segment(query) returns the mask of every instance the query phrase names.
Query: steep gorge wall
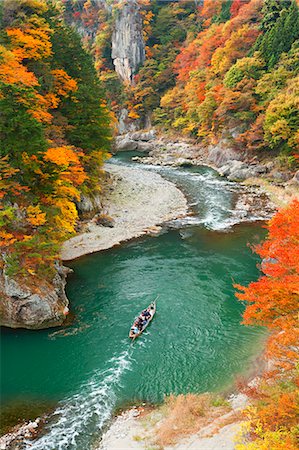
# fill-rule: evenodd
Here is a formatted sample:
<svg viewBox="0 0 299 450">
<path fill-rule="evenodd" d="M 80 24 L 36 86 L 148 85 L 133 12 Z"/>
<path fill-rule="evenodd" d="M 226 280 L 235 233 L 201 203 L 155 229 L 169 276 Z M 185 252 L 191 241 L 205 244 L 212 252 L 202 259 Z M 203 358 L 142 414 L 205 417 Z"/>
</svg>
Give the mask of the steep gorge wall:
<svg viewBox="0 0 299 450">
<path fill-rule="evenodd" d="M 117 13 L 113 28 L 112 39 L 112 59 L 117 73 L 122 80 L 131 84 L 133 84 L 134 80 L 133 78 L 139 67 L 145 62 L 145 45 L 142 30 L 142 18 L 140 12 L 140 8 L 138 4 L 135 0 L 123 1 Z"/>
</svg>

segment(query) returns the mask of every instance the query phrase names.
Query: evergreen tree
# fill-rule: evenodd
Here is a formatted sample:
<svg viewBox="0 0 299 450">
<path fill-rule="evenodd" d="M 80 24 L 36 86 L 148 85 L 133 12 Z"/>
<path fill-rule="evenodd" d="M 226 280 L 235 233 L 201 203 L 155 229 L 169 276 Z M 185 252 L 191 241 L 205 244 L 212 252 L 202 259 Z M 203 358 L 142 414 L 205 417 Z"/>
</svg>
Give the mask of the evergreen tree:
<svg viewBox="0 0 299 450">
<path fill-rule="evenodd" d="M 266 32 L 257 42 L 253 50 L 258 50 L 265 61 L 266 61 L 268 68 L 274 67 L 282 53 L 289 51 L 292 45 L 299 37 L 299 12 L 297 4 L 293 1 L 288 9 L 282 9 L 279 16 L 275 22 L 270 21 L 266 22 L 268 27 Z"/>
<path fill-rule="evenodd" d="M 87 151 L 99 149 L 109 149 L 110 137 L 109 119 L 106 111 L 103 107 L 103 100 L 104 94 L 95 70 L 93 64 L 91 56 L 83 49 L 79 35 L 72 29 L 63 24 L 56 26 L 56 31 L 52 36 L 53 61 L 57 68 L 62 68 L 73 78 L 78 82 L 78 90 L 72 97 L 65 100 L 60 111 L 67 119 L 70 126 L 66 132 L 66 136 L 70 143 Z"/>
<path fill-rule="evenodd" d="M 261 29 L 265 32 L 271 29 L 281 15 L 281 11 L 285 9 L 289 9 L 291 5 L 291 0 L 265 0 L 264 5 L 262 9 L 263 17 L 261 24 Z"/>
</svg>

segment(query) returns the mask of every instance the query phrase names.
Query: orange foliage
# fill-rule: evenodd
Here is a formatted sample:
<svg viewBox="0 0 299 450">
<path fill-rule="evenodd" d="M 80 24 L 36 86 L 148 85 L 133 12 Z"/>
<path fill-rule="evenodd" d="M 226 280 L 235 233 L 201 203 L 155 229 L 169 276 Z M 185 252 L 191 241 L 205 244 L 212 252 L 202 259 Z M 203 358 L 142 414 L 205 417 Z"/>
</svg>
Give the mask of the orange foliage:
<svg viewBox="0 0 299 450">
<path fill-rule="evenodd" d="M 70 92 L 75 92 L 77 89 L 77 82 L 68 75 L 64 70 L 60 69 L 55 69 L 57 70 L 52 70 L 51 73 L 53 75 L 54 79 L 54 92 L 58 95 L 63 97 L 67 96 Z"/>
<path fill-rule="evenodd" d="M 223 47 L 219 47 L 213 54 L 211 63 L 212 69 L 215 74 L 222 74 L 226 72 L 237 59 L 245 55 L 255 41 L 259 33 L 257 29 L 250 28 L 247 24 L 240 27 L 237 31 L 233 31 L 229 39 L 227 39 Z"/>
<path fill-rule="evenodd" d="M 299 200 L 294 200 L 288 207 L 278 212 L 269 223 L 269 235 L 265 242 L 256 248 L 256 252 L 263 258 L 262 269 L 265 275 L 256 282 L 249 283 L 249 287 L 235 286 L 243 292 L 237 294 L 238 299 L 249 303 L 244 314 L 244 324 L 262 324 L 275 331 L 270 338 L 268 351 L 277 358 L 279 366 L 288 368 L 296 363 L 297 355 L 294 346 L 298 344 L 299 335 L 298 320 L 299 288 Z"/>
<path fill-rule="evenodd" d="M 189 79 L 190 73 L 193 70 L 206 67 L 210 65 L 211 59 L 214 51 L 223 43 L 222 30 L 222 25 L 214 25 L 200 33 L 195 40 L 190 43 L 187 47 L 183 49 L 177 57 L 174 65 L 174 69 L 178 74 L 178 81 L 185 81 Z"/>
<path fill-rule="evenodd" d="M 17 240 L 12 233 L 9 233 L 4 230 L 1 230 L 0 228 L 0 248 L 7 247 L 14 244 Z"/>
<path fill-rule="evenodd" d="M 235 17 L 238 14 L 239 10 L 244 3 L 247 3 L 251 0 L 233 0 L 232 4 L 231 5 L 230 11 L 231 15 L 231 18 Z"/>
<path fill-rule="evenodd" d="M 12 45 L 12 50 L 14 54 L 18 59 L 22 59 L 26 58 L 29 59 L 38 60 L 49 57 L 51 54 L 50 29 L 49 27 L 39 28 L 27 28 L 23 30 L 19 28 L 10 28 L 6 30 L 8 36 L 10 37 Z"/>
<path fill-rule="evenodd" d="M 65 146 L 64 147 L 60 147 L 50 148 L 46 151 L 44 158 L 47 161 L 53 162 L 55 164 L 60 166 L 64 166 L 68 167 L 71 163 L 79 164 L 79 156 L 71 147 Z"/>
<path fill-rule="evenodd" d="M 0 56 L 1 60 L 0 69 L 0 79 L 3 83 L 8 84 L 21 84 L 29 87 L 38 85 L 37 79 L 33 73 L 28 71 L 26 67 L 21 64 L 13 53 L 4 48 L 1 44 L 0 46 Z"/>
<path fill-rule="evenodd" d="M 222 0 L 205 0 L 200 11 L 201 18 L 202 17 L 206 19 L 209 19 L 214 16 L 218 15 L 221 11 L 222 5 Z"/>
<path fill-rule="evenodd" d="M 87 176 L 81 163 L 80 159 L 83 155 L 83 153 L 75 150 L 75 149 L 69 146 L 63 146 L 61 147 L 49 148 L 44 155 L 44 159 L 61 167 L 60 177 L 64 180 L 72 183 L 77 186 L 83 183 L 87 178 Z"/>
<path fill-rule="evenodd" d="M 297 450 L 299 402 L 299 380 L 297 371 L 299 334 L 298 319 L 299 289 L 299 219 L 298 214 L 299 200 L 295 200 L 287 207 L 279 211 L 269 223 L 268 228 L 269 232 L 266 241 L 256 248 L 256 252 L 263 258 L 262 269 L 265 275 L 256 282 L 250 283 L 248 287 L 235 286 L 244 293 L 235 294 L 240 300 L 248 302 L 244 315 L 244 324 L 266 325 L 272 332 L 267 346 L 267 350 L 276 370 L 266 373 L 258 384 L 249 390 L 249 394 L 252 399 L 252 404 L 246 409 L 244 414 L 247 418 L 242 438 L 242 443 L 236 446 L 237 450 Z"/>
<path fill-rule="evenodd" d="M 46 223 L 46 213 L 42 212 L 39 206 L 38 205 L 36 206 L 28 206 L 27 209 L 27 221 L 33 226 L 40 226 Z"/>
</svg>

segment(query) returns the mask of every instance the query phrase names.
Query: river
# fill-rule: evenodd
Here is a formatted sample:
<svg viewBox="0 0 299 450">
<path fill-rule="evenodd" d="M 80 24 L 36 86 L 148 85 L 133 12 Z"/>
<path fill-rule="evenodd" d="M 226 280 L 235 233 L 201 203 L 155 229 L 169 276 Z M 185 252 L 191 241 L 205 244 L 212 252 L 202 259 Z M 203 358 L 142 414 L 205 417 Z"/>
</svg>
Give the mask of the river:
<svg viewBox="0 0 299 450">
<path fill-rule="evenodd" d="M 157 237 L 143 237 L 115 248 L 81 258 L 68 264 L 75 272 L 68 278 L 67 293 L 75 319 L 72 324 L 59 330 L 27 331 L 2 330 L 1 379 L 2 404 L 7 413 L 38 410 L 39 405 L 53 406 L 42 437 L 27 446 L 32 449 L 51 450 L 90 450 L 115 408 L 141 401 L 160 402 L 165 394 L 193 392 L 218 391 L 229 388 L 237 375 L 247 373 L 260 348 L 265 335 L 262 329 L 240 325 L 243 307 L 235 298 L 233 283 L 245 284 L 258 277 L 257 258 L 246 244 L 260 241 L 265 233 L 258 223 L 233 225 L 243 219 L 237 207 L 240 187 L 221 178 L 211 169 L 204 167 L 193 169 L 179 169 L 144 167 L 148 170 L 156 170 L 169 179 L 176 182 L 186 194 L 194 214 L 186 219 L 174 221 Z M 157 314 L 147 331 L 132 346 L 128 339 L 128 330 L 136 314 L 158 295 Z M 118 164 L 131 164 L 129 153 L 116 159 Z"/>
</svg>

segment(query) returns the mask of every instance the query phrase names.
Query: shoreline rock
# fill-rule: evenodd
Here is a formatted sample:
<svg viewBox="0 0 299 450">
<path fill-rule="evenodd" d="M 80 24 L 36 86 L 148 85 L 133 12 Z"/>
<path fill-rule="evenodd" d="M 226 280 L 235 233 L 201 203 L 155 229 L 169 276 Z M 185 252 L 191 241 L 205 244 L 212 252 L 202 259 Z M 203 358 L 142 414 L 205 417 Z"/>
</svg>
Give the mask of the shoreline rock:
<svg viewBox="0 0 299 450">
<path fill-rule="evenodd" d="M 0 270 L 0 290 L 2 294 L 0 307 L 1 319 L 0 324 L 9 328 L 43 329 L 61 325 L 64 321 L 69 311 L 68 307 L 69 303 L 65 293 L 66 277 L 72 270 L 57 263 L 56 266 L 56 273 L 52 281 L 38 280 L 38 285 L 32 286 L 24 284 L 24 280 L 19 281 L 16 279 L 5 274 L 5 270 Z"/>
<path fill-rule="evenodd" d="M 210 145 L 206 147 L 195 143 L 192 139 L 180 138 L 179 140 L 161 135 L 160 138 L 153 128 L 146 131 L 142 130 L 117 136 L 115 142 L 115 151 L 131 151 L 136 150 L 149 154 L 145 157 L 136 157 L 135 160 L 142 163 L 165 166 L 192 166 L 205 165 L 213 168 L 223 175 L 234 181 L 240 181 L 257 176 L 267 174 L 272 181 L 279 183 L 290 182 L 294 184 L 299 184 L 299 171 L 283 170 L 279 170 L 272 160 L 259 161 L 258 157 L 239 152 L 233 148 L 224 140 L 215 145 Z"/>
<path fill-rule="evenodd" d="M 252 155 L 246 153 L 242 154 L 235 149 L 231 147 L 228 141 L 224 139 L 216 145 L 205 147 L 195 143 L 193 139 L 170 137 L 161 135 L 157 136 L 154 131 L 150 129 L 152 138 L 149 141 L 145 142 L 138 138 L 144 132 L 130 133 L 117 137 L 115 150 L 118 151 L 117 142 L 123 142 L 123 146 L 121 151 L 126 151 L 125 144 L 122 138 L 130 139 L 131 133 L 134 137 L 134 150 L 141 151 L 146 155 L 141 157 L 137 156 L 132 160 L 142 164 L 175 167 L 189 167 L 204 166 L 211 167 L 228 180 L 238 182 L 246 186 L 250 186 L 258 192 L 265 194 L 276 207 L 280 207 L 286 205 L 294 198 L 298 198 L 299 194 L 299 171 L 293 171 L 281 168 L 271 159 L 258 160 L 257 156 L 252 157 Z M 138 150 L 140 145 L 143 150 Z"/>
<path fill-rule="evenodd" d="M 34 439 L 38 434 L 43 423 L 41 418 L 38 418 L 33 421 L 26 422 L 21 425 L 17 425 L 8 433 L 0 437 L 0 450 L 23 450 L 25 447 L 24 441 L 28 439 L 29 440 Z"/>
<path fill-rule="evenodd" d="M 124 411 L 113 420 L 109 428 L 103 435 L 95 450 L 145 450 L 148 448 L 159 448 L 153 439 L 154 434 L 165 419 L 164 415 L 159 407 L 153 408 L 145 406 L 143 407 L 134 407 Z M 230 405 L 231 410 L 209 421 L 196 432 L 186 436 L 182 436 L 174 445 L 163 447 L 168 450 L 203 449 L 213 449 L 224 448 L 227 450 L 234 450 L 234 438 L 241 426 L 240 411 L 245 407 L 248 402 L 248 397 L 244 394 L 238 393 L 230 395 L 226 402 Z"/>
</svg>

